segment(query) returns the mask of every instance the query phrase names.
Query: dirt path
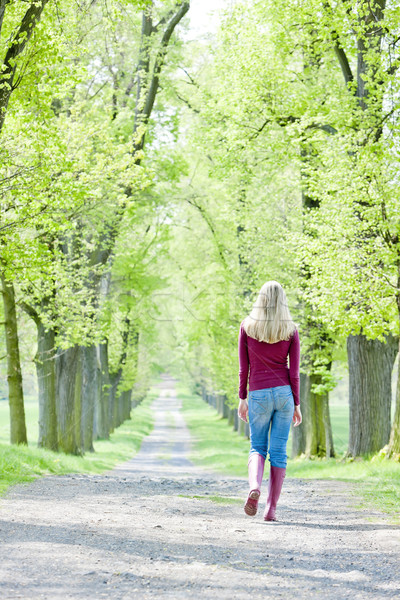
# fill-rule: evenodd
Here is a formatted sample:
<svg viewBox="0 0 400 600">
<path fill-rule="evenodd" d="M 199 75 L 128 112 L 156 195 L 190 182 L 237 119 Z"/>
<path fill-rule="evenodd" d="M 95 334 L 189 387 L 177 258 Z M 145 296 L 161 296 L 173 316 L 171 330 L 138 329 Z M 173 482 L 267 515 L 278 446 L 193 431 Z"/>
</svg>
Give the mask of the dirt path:
<svg viewBox="0 0 400 600">
<path fill-rule="evenodd" d="M 156 403 L 157 421 L 153 434 L 146 439 L 137 457 L 104 476 L 68 476 L 40 479 L 29 485 L 16 486 L 0 503 L 0 599 L 82 599 L 107 598 L 111 600 L 145 598 L 245 599 L 249 598 L 344 599 L 361 600 L 400 597 L 400 530 L 388 524 L 382 514 L 356 510 L 344 484 L 337 482 L 314 482 L 286 479 L 279 507 L 279 523 L 263 523 L 262 511 L 255 518 L 245 517 L 242 507 L 247 488 L 246 480 L 217 477 L 192 466 L 187 457 L 191 440 L 181 416 L 171 380 L 165 380 Z M 214 502 L 223 496 L 224 502 Z"/>
</svg>

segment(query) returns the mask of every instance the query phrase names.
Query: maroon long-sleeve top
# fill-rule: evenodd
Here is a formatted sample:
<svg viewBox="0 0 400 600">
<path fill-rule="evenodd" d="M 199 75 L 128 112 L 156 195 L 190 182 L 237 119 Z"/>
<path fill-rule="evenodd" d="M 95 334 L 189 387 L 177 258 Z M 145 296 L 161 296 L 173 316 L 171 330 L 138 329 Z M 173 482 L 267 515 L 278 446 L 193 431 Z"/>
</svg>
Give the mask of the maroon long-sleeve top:
<svg viewBox="0 0 400 600">
<path fill-rule="evenodd" d="M 242 323 L 240 327 L 238 344 L 239 358 L 239 398 L 247 399 L 247 384 L 249 378 L 249 391 L 287 385 L 291 385 L 295 405 L 300 405 L 299 383 L 300 343 L 297 328 L 288 341 L 284 340 L 274 343 L 261 342 L 248 336 L 245 331 Z"/>
</svg>

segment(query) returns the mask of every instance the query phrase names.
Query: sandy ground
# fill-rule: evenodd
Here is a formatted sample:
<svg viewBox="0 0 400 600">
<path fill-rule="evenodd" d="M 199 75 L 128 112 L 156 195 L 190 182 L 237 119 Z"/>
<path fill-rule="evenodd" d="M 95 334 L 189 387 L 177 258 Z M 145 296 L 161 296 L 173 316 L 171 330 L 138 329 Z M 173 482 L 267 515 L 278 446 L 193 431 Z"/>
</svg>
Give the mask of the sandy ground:
<svg viewBox="0 0 400 600">
<path fill-rule="evenodd" d="M 90 599 L 201 598 L 226 599 L 269 598 L 374 600 L 400 597 L 400 528 L 392 525 L 383 514 L 356 509 L 357 499 L 345 483 L 286 479 L 278 508 L 278 523 L 263 523 L 263 505 L 256 517 L 247 517 L 242 509 L 248 483 L 243 479 L 226 478 L 200 470 L 189 462 L 190 437 L 181 415 L 172 380 L 165 379 L 155 404 L 157 416 L 154 432 L 144 441 L 141 451 L 134 459 L 103 476 L 76 475 L 44 478 L 27 485 L 15 486 L 0 502 L 0 599 Z"/>
</svg>

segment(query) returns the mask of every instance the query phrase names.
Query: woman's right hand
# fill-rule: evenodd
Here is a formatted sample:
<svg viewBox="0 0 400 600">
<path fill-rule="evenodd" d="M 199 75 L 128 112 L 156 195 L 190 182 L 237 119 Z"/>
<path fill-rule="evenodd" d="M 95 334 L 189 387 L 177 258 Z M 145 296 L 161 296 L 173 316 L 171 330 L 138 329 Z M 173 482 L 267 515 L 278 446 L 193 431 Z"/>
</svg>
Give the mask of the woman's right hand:
<svg viewBox="0 0 400 600">
<path fill-rule="evenodd" d="M 293 421 L 294 427 L 295 427 L 301 424 L 302 420 L 302 416 L 301 412 L 300 407 L 299 405 L 295 405 L 295 408 L 293 417 Z"/>
<path fill-rule="evenodd" d="M 248 409 L 248 405 L 247 400 L 241 399 L 240 400 L 238 410 L 238 415 L 241 420 L 247 423 Z"/>
</svg>

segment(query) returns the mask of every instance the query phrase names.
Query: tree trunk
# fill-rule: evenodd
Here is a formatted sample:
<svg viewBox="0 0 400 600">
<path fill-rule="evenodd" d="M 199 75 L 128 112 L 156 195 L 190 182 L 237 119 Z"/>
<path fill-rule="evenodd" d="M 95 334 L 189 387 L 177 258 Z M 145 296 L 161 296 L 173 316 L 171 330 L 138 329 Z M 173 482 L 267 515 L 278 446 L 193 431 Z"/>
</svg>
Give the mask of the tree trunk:
<svg viewBox="0 0 400 600">
<path fill-rule="evenodd" d="M 124 402 L 124 393 L 118 390 L 118 389 L 123 377 L 123 370 L 126 362 L 130 335 L 131 321 L 129 317 L 130 310 L 129 308 L 127 314 L 124 320 L 125 327 L 122 334 L 121 355 L 119 361 L 119 367 L 117 373 L 109 374 L 111 385 L 111 395 L 110 397 L 113 408 L 113 427 L 117 427 L 124 421 L 124 410 L 123 406 Z M 133 338 L 136 339 L 136 334 Z"/>
<path fill-rule="evenodd" d="M 306 431 L 306 456 L 334 457 L 334 453 L 332 433 L 329 410 L 329 393 L 317 394 L 312 391 L 312 386 L 321 384 L 321 377 L 313 373 L 310 377 L 309 406 Z"/>
<path fill-rule="evenodd" d="M 393 336 L 387 336 L 385 343 L 375 339 L 369 341 L 363 334 L 355 336 L 351 335 L 347 339 L 348 362 L 349 372 L 349 392 L 350 424 L 348 453 L 353 456 L 376 452 L 388 443 L 390 435 L 391 411 L 391 375 L 397 352 L 398 340 Z"/>
<path fill-rule="evenodd" d="M 308 374 L 303 378 L 304 386 L 302 403 L 303 431 L 297 431 L 298 428 L 291 428 L 294 433 L 292 452 L 293 457 L 304 452 L 307 456 L 334 456 L 333 441 L 329 412 L 329 393 L 318 395 L 312 392 L 312 386 L 322 384 L 321 367 L 331 358 L 333 342 L 331 335 L 319 319 L 313 306 L 306 301 L 304 305 L 304 329 L 310 339 L 314 340 L 303 358 L 303 362 Z M 309 190 L 308 180 L 309 176 L 307 167 L 315 160 L 315 151 L 309 143 L 302 142 L 301 147 L 301 154 L 303 165 L 301 169 L 302 193 L 302 203 L 305 210 L 305 215 L 316 212 L 319 208 L 319 199 L 314 197 Z M 304 259 L 301 270 L 302 278 L 302 285 L 306 290 L 310 284 L 310 266 Z M 304 222 L 304 231 L 313 238 L 316 233 L 308 231 L 308 221 Z M 331 370 L 329 366 L 326 370 Z"/>
<path fill-rule="evenodd" d="M 396 402 L 395 413 L 392 427 L 390 437 L 389 443 L 386 454 L 387 458 L 395 458 L 400 459 L 400 362 L 399 364 L 398 373 L 397 377 L 396 394 Z M 400 295 L 398 294 L 396 298 L 399 318 L 400 320 Z M 400 265 L 399 263 L 398 278 L 397 284 L 400 289 Z M 400 338 L 399 343 L 400 345 Z"/>
<path fill-rule="evenodd" d="M 110 433 L 114 432 L 116 425 L 116 419 L 115 404 L 116 402 L 115 395 L 114 374 L 109 373 L 109 379 L 110 383 L 109 390 L 109 417 L 110 429 Z"/>
<path fill-rule="evenodd" d="M 125 412 L 124 408 L 125 400 L 125 391 L 118 391 L 117 389 L 117 393 L 116 397 L 118 409 L 117 410 L 117 427 L 118 427 L 125 421 L 124 416 Z"/>
<path fill-rule="evenodd" d="M 38 334 L 38 348 L 35 360 L 38 384 L 39 408 L 39 435 L 38 446 L 56 451 L 58 450 L 57 429 L 56 392 L 55 347 L 55 333 L 53 329 L 46 329 L 41 320 L 35 318 Z"/>
<path fill-rule="evenodd" d="M 292 427 L 292 459 L 306 453 L 306 423 L 309 418 L 310 377 L 307 374 L 300 372 L 300 404 L 303 420 L 301 425 L 297 427 Z"/>
<path fill-rule="evenodd" d="M 396 406 L 393 424 L 392 426 L 388 449 L 386 454 L 387 458 L 395 458 L 400 459 L 400 366 L 399 369 L 399 373 L 397 378 L 396 395 Z"/>
<path fill-rule="evenodd" d="M 218 393 L 217 395 L 216 393 L 216 402 L 217 410 L 218 414 L 222 416 L 223 414 L 224 396 Z"/>
<path fill-rule="evenodd" d="M 79 422 L 77 418 L 76 403 L 76 380 L 79 357 L 79 347 L 76 345 L 66 350 L 58 349 L 56 356 L 56 400 L 58 420 L 58 441 L 59 449 L 67 454 L 80 454 L 80 441 L 77 437 L 77 429 Z"/>
<path fill-rule="evenodd" d="M 110 406 L 112 410 L 111 417 L 112 426 L 113 430 L 120 425 L 119 418 L 119 397 L 117 394 L 118 390 L 118 386 L 121 380 L 122 374 L 122 368 L 116 373 L 109 373 L 110 381 Z"/>
<path fill-rule="evenodd" d="M 329 393 L 317 394 L 311 391 L 313 386 L 321 384 L 321 376 L 314 373 L 310 375 L 304 373 L 300 373 L 300 402 L 303 420 L 299 427 L 292 427 L 292 458 L 304 454 L 307 456 L 334 457 L 334 450 L 329 408 Z"/>
<path fill-rule="evenodd" d="M 122 422 L 123 422 L 130 419 L 131 417 L 131 407 L 132 389 L 131 389 L 124 391 L 122 394 Z"/>
<path fill-rule="evenodd" d="M 109 439 L 109 408 L 108 404 L 109 400 L 109 391 L 108 387 L 109 383 L 108 366 L 108 358 L 107 354 L 104 355 L 106 344 L 98 344 L 96 347 L 96 359 L 97 367 L 96 386 L 95 405 L 94 428 L 94 439 Z"/>
<path fill-rule="evenodd" d="M 239 419 L 237 410 L 235 410 L 234 419 L 234 421 L 233 430 L 237 432 L 239 431 L 239 427 L 240 419 Z"/>
<path fill-rule="evenodd" d="M 238 425 L 238 430 L 237 430 L 239 435 L 245 435 L 245 422 L 240 419 L 239 418 Z"/>
<path fill-rule="evenodd" d="M 325 455 L 327 458 L 336 456 L 334 447 L 333 436 L 331 421 L 330 417 L 329 400 L 329 393 L 327 392 L 324 396 L 322 401 L 323 403 L 322 418 L 323 422 L 323 426 L 325 433 L 325 445 L 326 443 Z"/>
<path fill-rule="evenodd" d="M 92 344 L 89 346 L 81 346 L 80 350 L 82 362 L 82 391 L 81 395 L 82 401 L 81 430 L 83 450 L 94 452 L 93 441 L 94 419 L 98 378 L 96 345 Z"/>
<path fill-rule="evenodd" d="M 99 353 L 101 372 L 101 403 L 103 414 L 103 426 L 104 428 L 102 432 L 98 432 L 101 437 L 105 439 L 109 439 L 109 435 L 112 429 L 112 409 L 110 395 L 110 388 L 111 386 L 110 381 L 108 357 L 108 342 L 106 341 L 99 345 Z"/>
<path fill-rule="evenodd" d="M 387 454 L 386 453 L 387 458 L 396 457 L 399 461 L 400 457 L 400 388 L 400 380 L 399 378 L 397 383 L 396 398 L 396 407 L 393 424 L 390 437 Z"/>
<path fill-rule="evenodd" d="M 223 418 L 229 419 L 230 415 L 230 406 L 228 405 L 228 401 L 226 395 L 224 395 L 223 398 Z"/>
<path fill-rule="evenodd" d="M 75 381 L 75 436 L 79 454 L 83 454 L 84 450 L 84 443 L 82 433 L 82 381 L 83 379 L 82 358 L 79 347 L 78 354 Z"/>
<path fill-rule="evenodd" d="M 5 335 L 6 339 L 7 361 L 7 375 L 10 413 L 10 442 L 13 444 L 27 444 L 27 437 L 25 417 L 21 367 L 20 360 L 17 317 L 16 313 L 15 296 L 13 284 L 5 279 L 2 274 L 2 290 L 4 309 Z"/>
</svg>

